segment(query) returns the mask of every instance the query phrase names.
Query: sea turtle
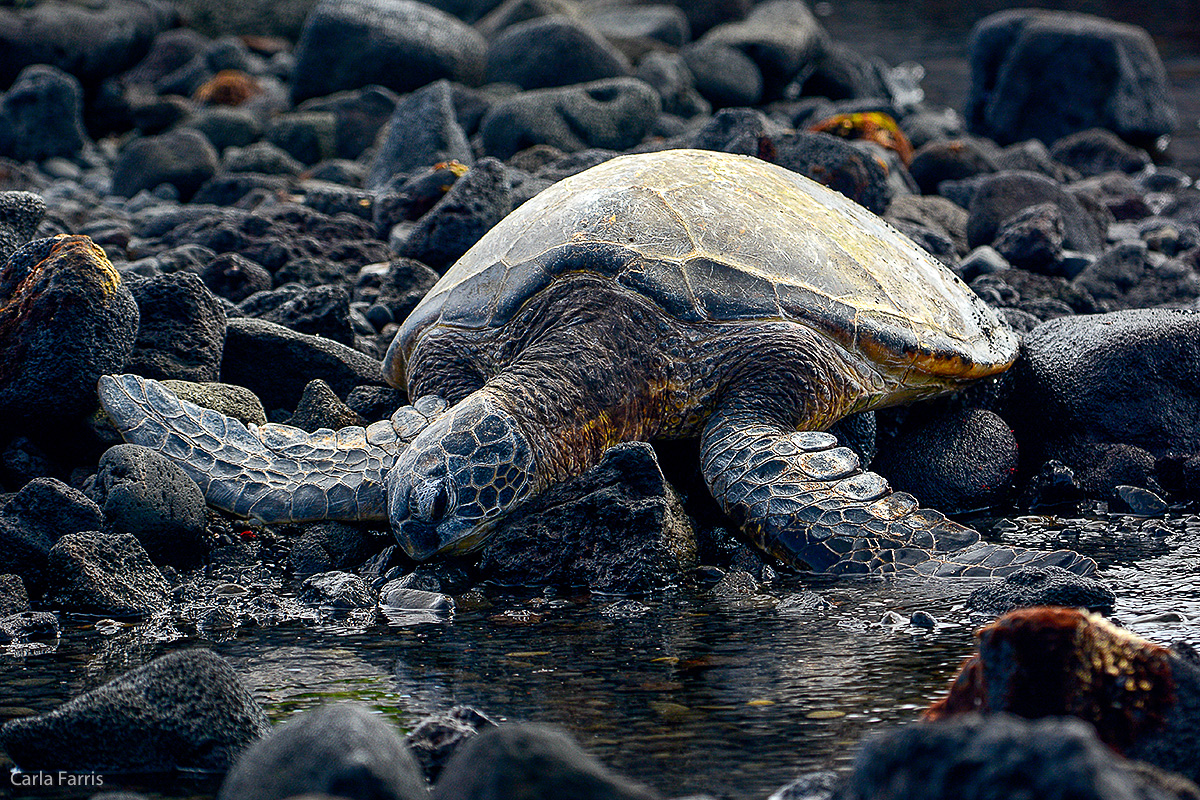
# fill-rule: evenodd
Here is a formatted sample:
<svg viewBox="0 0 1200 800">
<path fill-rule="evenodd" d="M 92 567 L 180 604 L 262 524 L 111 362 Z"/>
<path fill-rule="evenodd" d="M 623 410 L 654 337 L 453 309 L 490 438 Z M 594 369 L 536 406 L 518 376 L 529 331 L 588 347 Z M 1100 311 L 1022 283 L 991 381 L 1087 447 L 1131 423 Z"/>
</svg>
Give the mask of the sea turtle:
<svg viewBox="0 0 1200 800">
<path fill-rule="evenodd" d="M 791 171 L 755 158 L 704 151 L 677 150 L 621 156 L 552 185 L 501 221 L 447 272 L 403 323 L 386 357 L 385 377 L 417 400 L 391 417 L 366 427 L 308 433 L 281 425 L 249 426 L 178 400 L 155 383 L 133 376 L 102 378 L 102 402 L 127 440 L 157 449 L 181 463 L 216 507 L 266 521 L 390 519 L 397 542 L 416 560 L 476 548 L 509 510 L 551 485 L 596 465 L 606 448 L 623 441 L 699 436 L 703 477 L 721 506 L 756 546 L 790 564 L 819 571 L 994 575 L 1025 565 L 1053 564 L 1087 574 L 1096 564 L 1067 550 L 1047 553 L 983 544 L 977 533 L 891 489 L 825 430 L 848 414 L 945 393 L 1010 366 L 1018 340 L 962 282 L 896 230 L 847 198 Z"/>
</svg>

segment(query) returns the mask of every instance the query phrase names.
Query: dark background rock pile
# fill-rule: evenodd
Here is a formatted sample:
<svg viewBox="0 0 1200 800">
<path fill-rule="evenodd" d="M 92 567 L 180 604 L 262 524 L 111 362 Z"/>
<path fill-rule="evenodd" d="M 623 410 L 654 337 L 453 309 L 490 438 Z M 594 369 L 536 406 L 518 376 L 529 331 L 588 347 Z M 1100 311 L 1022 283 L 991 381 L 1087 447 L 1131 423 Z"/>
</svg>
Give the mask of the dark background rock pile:
<svg viewBox="0 0 1200 800">
<path fill-rule="evenodd" d="M 303 590 L 201 625 L 302 617 L 316 607 L 441 615 L 482 579 L 638 594 L 700 572 L 714 580 L 740 570 L 768 579 L 774 569 L 735 540 L 701 484 L 692 444 L 617 447 L 599 467 L 511 519 L 477 561 L 416 566 L 400 556 L 383 527 L 328 523 L 255 531 L 206 509 L 197 487 L 163 456 L 121 443 L 98 412 L 94 388 L 100 374 L 128 371 L 165 381 L 182 396 L 248 422 L 283 421 L 310 430 L 381 420 L 409 399 L 381 381 L 380 360 L 398 324 L 456 259 L 511 210 L 553 182 L 623 153 L 691 147 L 759 156 L 833 186 L 883 216 L 954 270 L 1025 338 L 1013 370 L 958 397 L 844 423 L 838 431 L 896 486 L 949 513 L 1007 504 L 1036 509 L 1081 503 L 1150 515 L 1200 499 L 1200 190 L 1161 145 L 1181 125 L 1156 48 L 1143 29 L 1095 17 L 1023 10 L 988 16 L 970 38 L 971 85 L 963 110 L 924 103 L 914 74 L 831 38 L 808 5 L 798 0 L 708 0 L 671 5 L 573 0 L 322 0 L 291 3 L 140 0 L 42 1 L 0 7 L 0 601 L 0 640 L 39 638 L 57 630 L 55 611 L 142 618 L 189 596 L 188 572 L 198 565 L 271 560 Z M 355 774 L 401 796 L 424 781 L 388 737 L 347 710 L 309 715 L 250 752 L 225 785 L 226 798 L 331 791 L 337 779 L 263 778 L 321 726 L 353 727 L 366 755 Z M 536 730 L 479 743 L 472 763 L 500 766 L 437 783 L 437 797 L 473 796 L 482 780 L 505 781 L 504 752 L 576 764 L 563 784 L 578 796 L 651 797 L 588 761 L 557 733 Z M 222 729 L 240 746 L 263 732 L 260 711 L 245 708 L 221 667 L 200 656 L 195 669 L 230 705 Z M 50 719 L 5 728 L 0 737 L 14 758 L 63 728 L 82 702 Z M 146 753 L 145 768 L 233 762 L 224 749 L 197 755 L 183 736 L 178 753 Z M 1062 733 L 1073 762 L 1093 778 L 1107 767 L 1075 727 Z M 1032 747 L 1047 731 L 1011 724 L 990 733 L 1000 748 Z M 91 700 L 108 710 L 115 696 L 154 690 L 158 677 L 137 673 Z M 440 737 L 486 725 L 466 716 L 437 723 Z M 1105 607 L 1104 586 L 1065 591 Z M 899 134 L 855 136 L 878 125 L 891 117 Z M 946 735 L 971 736 L 973 722 Z"/>
</svg>

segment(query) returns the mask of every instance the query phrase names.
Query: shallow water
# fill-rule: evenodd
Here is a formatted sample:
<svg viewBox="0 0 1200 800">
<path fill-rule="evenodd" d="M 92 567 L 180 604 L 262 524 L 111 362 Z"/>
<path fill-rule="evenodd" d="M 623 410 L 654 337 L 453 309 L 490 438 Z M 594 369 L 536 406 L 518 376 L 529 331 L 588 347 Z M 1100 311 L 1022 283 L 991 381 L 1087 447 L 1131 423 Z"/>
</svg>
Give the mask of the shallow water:
<svg viewBox="0 0 1200 800">
<path fill-rule="evenodd" d="M 803 770 L 847 767 L 862 736 L 911 719 L 942 692 L 973 645 L 973 631 L 982 620 L 965 614 L 962 603 L 977 583 L 963 580 L 907 583 L 795 577 L 773 582 L 760 597 L 718 598 L 696 588 L 645 600 L 645 608 L 612 598 L 552 598 L 495 594 L 490 608 L 458 614 L 450 621 L 388 625 L 388 621 L 350 618 L 326 625 L 244 629 L 224 643 L 163 635 L 171 626 L 142 624 L 103 634 L 84 619 L 68 625 L 56 650 L 28 656 L 12 652 L 0 657 L 0 720 L 45 710 L 173 648 L 209 646 L 230 660 L 275 721 L 322 702 L 350 698 L 371 704 L 406 729 L 424 715 L 468 703 L 499 720 L 541 721 L 566 727 L 606 763 L 673 796 L 702 792 L 736 798 L 763 798 Z M 1164 520 L 1023 518 L 998 524 L 1001 541 L 1040 547 L 1071 546 L 1096 556 L 1119 599 L 1115 617 L 1142 635 L 1163 643 L 1181 639 L 1200 646 L 1200 517 L 1176 515 Z M 107 786 L 128 785 L 175 797 L 211 794 L 215 783 L 202 778 L 126 784 L 111 775 Z M 882 622 L 888 610 L 907 617 L 921 609 L 939 620 L 934 630 Z M 21 790 L 20 796 L 73 796 Z"/>
</svg>

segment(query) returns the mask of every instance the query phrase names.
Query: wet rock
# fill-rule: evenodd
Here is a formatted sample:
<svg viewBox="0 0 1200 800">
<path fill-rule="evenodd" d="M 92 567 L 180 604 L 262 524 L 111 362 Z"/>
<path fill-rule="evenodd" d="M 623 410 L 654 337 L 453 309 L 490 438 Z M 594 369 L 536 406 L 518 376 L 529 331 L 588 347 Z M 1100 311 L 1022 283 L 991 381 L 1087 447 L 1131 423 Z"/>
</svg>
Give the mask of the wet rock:
<svg viewBox="0 0 1200 800">
<path fill-rule="evenodd" d="M 50 0 L 26 6 L 10 6 L 0 9 L 0 52 L 6 54 L 0 66 L 0 86 L 10 85 L 20 70 L 33 64 L 48 64 L 72 74 L 87 86 L 97 86 L 103 79 L 120 73 L 136 64 L 148 51 L 156 34 L 177 24 L 177 11 L 169 4 L 137 2 L 133 0 L 104 0 L 87 6 Z"/>
<path fill-rule="evenodd" d="M 660 112 L 661 104 L 657 94 L 650 86 L 634 78 L 616 78 L 572 86 L 523 92 L 498 102 L 486 113 L 479 126 L 486 153 L 500 159 L 506 159 L 519 151 L 537 144 L 549 144 L 569 153 L 591 147 L 623 151 L 639 143 L 650 129 Z"/>
<path fill-rule="evenodd" d="M 333 115 L 327 112 L 308 111 L 279 114 L 270 120 L 263 137 L 277 146 L 301 163 L 309 166 L 336 155 L 336 121 Z"/>
<path fill-rule="evenodd" d="M 380 188 L 399 175 L 407 175 L 442 162 L 455 161 L 469 165 L 473 162 L 473 153 L 467 138 L 456 117 L 451 86 L 448 81 L 442 80 L 432 83 L 408 95 L 398 103 L 388 123 L 387 134 L 370 168 L 366 183 L 366 188 Z"/>
<path fill-rule="evenodd" d="M 228 769 L 239 752 L 270 730 L 266 716 L 226 660 L 205 649 L 188 649 L 163 656 L 65 704 L 47 714 L 10 721 L 0 728 L 0 742 L 14 761 L 24 770 L 65 770 L 75 772 L 161 772 L 184 769 L 220 772 Z"/>
<path fill-rule="evenodd" d="M 124 197 L 131 197 L 143 190 L 152 190 L 164 183 L 175 186 L 182 200 L 189 200 L 204 183 L 216 173 L 219 164 L 217 152 L 204 136 L 196 130 L 180 129 L 158 135 L 135 139 L 122 150 L 113 166 L 112 192 Z"/>
<path fill-rule="evenodd" d="M 124 370 L 159 380 L 168 379 L 204 382 L 217 380 L 225 338 L 226 316 L 220 303 L 198 275 L 189 271 L 180 271 L 130 283 L 130 291 L 139 308 L 140 322 L 136 343 L 125 364 Z"/>
<path fill-rule="evenodd" d="M 235 303 L 240 302 L 256 292 L 271 289 L 272 281 L 270 273 L 260 265 L 235 253 L 227 253 L 216 257 L 205 266 L 200 274 L 202 280 L 212 293 Z"/>
<path fill-rule="evenodd" d="M 967 601 L 967 607 L 982 613 L 998 615 L 1020 608 L 1039 606 L 1061 606 L 1110 613 L 1115 603 L 1115 594 L 1097 578 L 1077 575 L 1057 566 L 1041 567 L 1024 567 L 973 591 Z"/>
<path fill-rule="evenodd" d="M 376 84 L 403 94 L 444 78 L 475 86 L 483 79 L 486 45 L 481 36 L 465 24 L 439 10 L 411 0 L 320 0 L 308 17 L 296 49 L 296 62 L 292 80 L 293 102 Z"/>
<path fill-rule="evenodd" d="M 1195 755 L 1200 749 L 1200 666 L 1172 650 L 1147 641 L 1088 612 L 1056 607 L 1042 607 L 1012 611 L 978 632 L 979 652 L 967 661 L 946 695 L 925 712 L 925 719 L 942 719 L 977 710 L 985 714 L 1014 713 L 1029 718 L 1075 716 L 1091 724 L 1102 742 L 1118 752 L 1195 780 L 1200 774 Z"/>
<path fill-rule="evenodd" d="M 1022 209 L 999 225 L 992 247 L 1014 267 L 1052 275 L 1063 253 L 1064 233 L 1064 223 L 1059 207 L 1052 203 L 1039 203 Z"/>
<path fill-rule="evenodd" d="M 47 565 L 47 603 L 64 610 L 110 617 L 135 618 L 148 616 L 167 607 L 170 587 L 137 539 L 131 534 L 109 535 L 94 531 L 62 535 L 50 550 Z"/>
<path fill-rule="evenodd" d="M 0 417 L 54 419 L 91 411 L 95 403 L 95 385 L 101 374 L 119 372 L 134 344 L 138 323 L 137 305 L 100 248 L 84 236 L 63 236 L 32 241 L 16 250 L 0 270 Z"/>
<path fill-rule="evenodd" d="M 279 325 L 255 319 L 235 319 L 229 320 L 221 370 L 224 381 L 248 388 L 260 398 L 267 409 L 294 408 L 309 380 L 321 377 L 340 397 L 359 384 L 382 385 L 380 362 L 355 350 L 324 338 L 297 333 Z M 262 364 L 271 364 L 271 369 L 263 370 Z"/>
<path fill-rule="evenodd" d="M 941 722 L 905 726 L 868 740 L 856 756 L 852 772 L 836 796 L 844 800 L 905 796 L 914 800 L 973 800 L 1020 795 L 1085 800 L 1112 800 L 1139 797 L 1167 800 L 1168 794 L 1157 790 L 1138 768 L 1108 750 L 1085 723 L 1069 719 L 1026 720 L 1009 714 L 985 717 L 973 714 Z"/>
<path fill-rule="evenodd" d="M 277 800 L 304 795 L 373 798 L 377 800 L 418 800 L 427 796 L 427 789 L 420 769 L 408 747 L 394 728 L 372 709 L 355 703 L 327 704 L 292 717 L 243 753 L 225 779 L 217 796 L 218 800 Z"/>
<path fill-rule="evenodd" d="M 0 155 L 20 161 L 40 161 L 54 157 L 70 158 L 78 155 L 88 141 L 82 118 L 82 87 L 74 77 L 53 66 L 38 64 L 23 69 L 6 93 L 0 96 Z"/>
<path fill-rule="evenodd" d="M 347 572 L 333 571 L 311 576 L 303 582 L 300 593 L 300 599 L 310 605 L 338 610 L 347 610 L 372 607 L 376 605 L 376 597 L 370 587 L 362 578 Z"/>
<path fill-rule="evenodd" d="M 309 575 L 343 570 L 361 563 L 379 549 L 382 543 L 377 533 L 360 525 L 333 521 L 305 525 L 304 532 L 294 543 L 288 557 L 288 566 L 298 575 Z"/>
<path fill-rule="evenodd" d="M 317 336 L 348 346 L 353 345 L 354 335 L 350 320 L 350 300 L 348 291 L 341 286 L 312 286 L 296 293 L 272 309 L 259 315 L 259 319 L 279 325 L 302 334 Z"/>
<path fill-rule="evenodd" d="M 486 233 L 512 210 L 512 196 L 511 181 L 503 164 L 492 158 L 484 158 L 468 171 L 417 223 L 400 248 L 398 256 L 419 260 L 439 273 L 443 273 Z"/>
<path fill-rule="evenodd" d="M 325 382 L 319 379 L 315 379 L 307 384 L 297 406 L 296 411 L 289 424 L 309 432 L 314 432 L 322 428 L 337 430 L 346 427 L 364 425 L 364 420 L 340 399 Z"/>
<path fill-rule="evenodd" d="M 701 39 L 702 43 L 713 43 L 736 49 L 752 59 L 762 75 L 764 96 L 768 100 L 778 97 L 786 86 L 803 70 L 818 61 L 825 48 L 826 35 L 806 3 L 795 0 L 770 0 L 756 6 L 744 20 L 724 23 L 709 30 Z"/>
<path fill-rule="evenodd" d="M 1009 419 L 1014 425 L 1025 456 L 1034 464 L 1053 458 L 1079 471 L 1095 463 L 1097 447 L 1107 445 L 1134 445 L 1158 459 L 1168 454 L 1200 453 L 1200 439 L 1194 421 L 1200 414 L 1200 397 L 1194 389 L 1200 384 L 1200 333 L 1200 316 L 1194 312 L 1147 309 L 1054 319 L 1037 327 L 1025 337 L 1022 352 L 1012 371 L 1014 407 Z"/>
<path fill-rule="evenodd" d="M 60 630 L 58 619 L 54 614 L 47 612 L 24 611 L 6 616 L 0 617 L 0 644 L 8 644 L 14 642 L 23 642 L 39 640 L 53 640 L 59 638 Z"/>
<path fill-rule="evenodd" d="M 5 261 L 22 245 L 30 241 L 35 235 L 38 226 L 46 213 L 46 205 L 41 196 L 31 192 L 14 191 L 0 193 L 0 259 Z"/>
<path fill-rule="evenodd" d="M 431 784 L 436 782 L 445 766 L 460 746 L 482 730 L 496 727 L 496 723 L 481 712 L 469 706 L 456 706 L 444 713 L 422 719 L 406 736 L 408 746 L 420 765 L 426 778 Z"/>
<path fill-rule="evenodd" d="M 941 183 L 948 180 L 961 180 L 998 171 L 995 163 L 989 152 L 973 139 L 960 138 L 949 140 L 933 140 L 917 148 L 908 169 L 923 194 L 937 194 Z"/>
<path fill-rule="evenodd" d="M 835 792 L 841 785 L 843 778 L 837 773 L 829 771 L 819 771 L 803 773 L 791 782 L 772 793 L 767 800 L 832 800 L 835 796 Z"/>
<path fill-rule="evenodd" d="M 1103 243 L 1103 235 L 1097 222 L 1084 208 L 1078 200 L 1049 178 L 1029 172 L 1007 172 L 983 178 L 971 198 L 967 231 L 969 247 L 975 247 L 993 243 L 1003 223 L 1025 208 L 1042 203 L 1050 203 L 1056 205 L 1063 219 L 1063 242 L 1065 247 L 1087 253 L 1100 253 Z"/>
<path fill-rule="evenodd" d="M 879 159 L 839 137 L 823 133 L 801 132 L 771 138 L 765 158 L 844 194 L 878 215 L 884 213 L 892 199 L 892 189 L 887 182 L 887 171 Z"/>
<path fill-rule="evenodd" d="M 224 383 L 195 383 L 183 381 L 167 380 L 162 384 L 179 397 L 205 408 L 209 408 L 239 420 L 248 425 L 252 424 L 259 425 L 266 423 L 267 419 L 262 403 L 251 391 L 243 387 Z"/>
<path fill-rule="evenodd" d="M 207 554 L 212 544 L 207 535 L 207 515 L 204 497 L 195 482 L 177 465 L 156 451 L 135 445 L 124 444 L 109 448 L 100 459 L 92 496 L 104 512 L 107 530 L 113 533 L 134 535 L 156 564 L 164 564 L 183 569 L 194 566 Z"/>
<path fill-rule="evenodd" d="M 1082 14 L 1016 9 L 994 14 L 977 23 L 969 39 L 972 83 L 967 105 L 967 119 L 972 130 L 1004 144 L 1034 138 L 1050 144 L 1065 136 L 1088 128 L 1104 128 L 1128 140 L 1152 141 L 1178 127 L 1178 117 L 1168 94 L 1165 70 L 1151 39 L 1142 28 Z"/>
<path fill-rule="evenodd" d="M 525 21 L 508 27 L 491 42 L 488 48 L 485 78 L 488 83 L 513 83 L 527 90 L 571 85 L 625 76 L 631 72 L 630 64 L 622 54 L 600 34 L 581 20 L 564 15 L 554 15 Z"/>
<path fill-rule="evenodd" d="M 677 53 L 654 51 L 645 55 L 638 63 L 635 77 L 647 83 L 659 94 L 663 112 L 687 118 L 710 114 L 711 104 L 704 99 L 695 87 L 695 80 L 683 57 Z"/>
<path fill-rule="evenodd" d="M 1115 487 L 1114 510 L 1126 511 L 1135 515 L 1144 516 L 1162 516 L 1168 509 L 1168 505 L 1157 493 L 1141 487 L 1122 484 Z"/>
<path fill-rule="evenodd" d="M 387 582 L 380 590 L 379 605 L 381 610 L 390 621 L 407 614 L 417 614 L 421 620 L 431 615 L 445 617 L 453 615 L 456 605 L 454 599 L 447 594 L 402 586 L 404 578 Z"/>
<path fill-rule="evenodd" d="M 1092 176 L 1114 171 L 1132 174 L 1140 171 L 1151 163 L 1149 155 L 1143 150 L 1131 146 L 1110 131 L 1099 128 L 1092 128 L 1067 135 L 1055 141 L 1049 152 L 1054 159 L 1085 176 Z"/>
<path fill-rule="evenodd" d="M 497 800 L 513 800 L 524 797 L 570 797 L 582 800 L 647 800 L 661 796 L 656 792 L 612 773 L 586 752 L 567 734 L 555 728 L 532 724 L 511 724 L 484 730 L 461 746 L 446 765 L 431 795 L 432 800 L 463 800 L 476 797 L 488 797 Z"/>
<path fill-rule="evenodd" d="M 700 41 L 684 47 L 680 54 L 693 77 L 696 90 L 714 109 L 731 108 L 746 108 L 758 105 L 762 101 L 763 87 L 763 77 L 756 63 L 747 55 L 740 50 L 728 45 L 713 41 Z"/>
<path fill-rule="evenodd" d="M 98 506 L 86 496 L 57 479 L 45 477 L 30 481 L 0 509 L 0 571 L 18 574 L 35 594 L 40 594 L 45 585 L 47 560 L 50 549 L 60 536 L 70 533 L 101 529 L 104 517 Z"/>
<path fill-rule="evenodd" d="M 1054 459 L 1048 459 L 1028 482 L 1021 499 L 1022 506 L 1034 510 L 1072 504 L 1084 499 L 1085 493 L 1072 468 Z"/>
<path fill-rule="evenodd" d="M 595 591 L 629 594 L 648 591 L 673 583 L 696 566 L 696 537 L 674 491 L 665 481 L 652 448 L 644 443 L 625 443 L 609 449 L 598 465 L 582 475 L 550 488 L 502 522 L 482 550 L 481 569 L 485 577 L 502 584 L 568 586 L 586 586 Z"/>
<path fill-rule="evenodd" d="M 24 583 L 19 575 L 13 574 L 0 574 L 0 618 L 30 610 L 29 600 Z"/>
</svg>

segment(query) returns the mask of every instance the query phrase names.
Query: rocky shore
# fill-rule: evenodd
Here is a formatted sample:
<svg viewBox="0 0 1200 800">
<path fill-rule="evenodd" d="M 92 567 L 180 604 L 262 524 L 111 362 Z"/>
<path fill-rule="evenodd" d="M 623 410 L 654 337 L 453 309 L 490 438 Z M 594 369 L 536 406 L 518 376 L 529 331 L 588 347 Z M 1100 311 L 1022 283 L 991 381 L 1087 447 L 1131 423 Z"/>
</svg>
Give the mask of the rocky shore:
<svg viewBox="0 0 1200 800">
<path fill-rule="evenodd" d="M 250 424 L 281 422 L 312 432 L 386 420 L 411 398 L 384 383 L 380 362 L 400 323 L 448 268 L 503 217 L 553 183 L 622 154 L 689 148 L 752 155 L 820 181 L 880 215 L 955 272 L 1023 338 L 1019 358 L 1005 374 L 944 400 L 853 417 L 833 431 L 897 489 L 949 514 L 991 507 L 1162 516 L 1200 499 L 1200 178 L 1172 168 L 1164 142 L 1180 124 L 1155 46 L 1143 29 L 1083 15 L 1011 10 L 983 19 L 971 37 L 971 95 L 965 110 L 928 106 L 913 75 L 833 40 L 800 0 L 643 5 L 585 0 L 324 0 L 279 11 L 150 0 L 41 1 L 0 8 L 0 649 L 55 641 L 65 619 L 170 620 L 202 644 L 251 626 L 316 623 L 332 614 L 445 617 L 480 602 L 485 584 L 642 597 L 688 582 L 737 595 L 771 582 L 783 569 L 741 542 L 704 487 L 695 442 L 630 443 L 611 448 L 597 467 L 552 489 L 509 517 L 477 556 L 415 564 L 392 542 L 386 525 L 328 522 L 264 526 L 211 510 L 197 484 L 163 454 L 123 442 L 97 403 L 99 377 L 124 372 L 155 379 L 182 398 Z M 1152 645 L 1087 614 L 1042 606 L 1111 611 L 1116 597 L 1106 583 L 1048 568 L 1020 572 L 975 591 L 968 606 L 992 623 L 947 698 L 916 723 L 864 744 L 852 775 L 807 774 L 772 798 L 995 797 L 1199 797 L 1200 665 L 1190 648 Z M 494 722 L 478 709 L 455 707 L 402 735 L 363 706 L 334 703 L 272 727 L 235 669 L 200 645 L 163 656 L 50 712 L 0 726 L 0 743 L 23 775 L 227 772 L 218 797 L 659 797 L 657 792 L 609 771 L 559 729 Z M 1034 661 L 1046 678 L 1022 689 Z"/>
</svg>

